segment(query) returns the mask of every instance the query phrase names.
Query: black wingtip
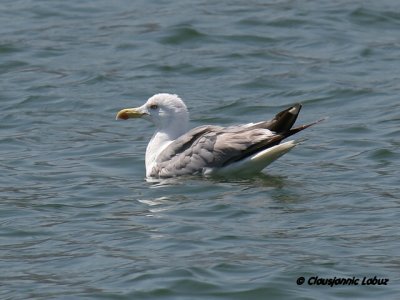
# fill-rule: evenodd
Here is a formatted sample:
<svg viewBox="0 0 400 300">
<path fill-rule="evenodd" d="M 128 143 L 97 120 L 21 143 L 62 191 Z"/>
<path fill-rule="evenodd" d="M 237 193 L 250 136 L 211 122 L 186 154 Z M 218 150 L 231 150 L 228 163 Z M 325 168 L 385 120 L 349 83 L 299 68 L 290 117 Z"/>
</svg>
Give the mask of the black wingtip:
<svg viewBox="0 0 400 300">
<path fill-rule="evenodd" d="M 296 115 L 296 117 L 299 113 L 302 107 L 303 106 L 299 103 L 296 104 L 292 106 L 292 107 L 288 109 L 288 113 L 293 114 L 291 115 Z"/>
<path fill-rule="evenodd" d="M 323 118 L 309 124 L 303 125 L 289 130 L 285 136 L 285 138 L 286 138 L 303 130 L 319 123 L 327 119 L 328 118 Z"/>
<path fill-rule="evenodd" d="M 296 103 L 298 104 L 295 104 L 289 108 L 278 113 L 273 119 L 268 129 L 277 133 L 286 132 L 290 130 L 294 124 L 297 118 L 302 107 L 301 103 Z"/>
</svg>

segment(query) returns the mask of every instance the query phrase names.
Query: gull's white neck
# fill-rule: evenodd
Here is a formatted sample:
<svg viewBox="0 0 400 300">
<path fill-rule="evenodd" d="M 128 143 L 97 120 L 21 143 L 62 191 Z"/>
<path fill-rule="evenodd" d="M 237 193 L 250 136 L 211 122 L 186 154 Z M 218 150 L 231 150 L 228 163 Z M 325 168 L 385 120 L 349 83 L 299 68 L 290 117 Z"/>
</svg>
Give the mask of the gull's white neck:
<svg viewBox="0 0 400 300">
<path fill-rule="evenodd" d="M 156 160 L 159 154 L 172 142 L 183 134 L 188 131 L 188 120 L 187 119 L 183 120 L 179 120 L 179 122 L 171 122 L 168 127 L 164 128 L 158 128 L 152 137 L 147 147 L 146 152 L 145 160 L 146 168 L 146 176 L 149 177 L 152 170 L 156 163 Z"/>
</svg>

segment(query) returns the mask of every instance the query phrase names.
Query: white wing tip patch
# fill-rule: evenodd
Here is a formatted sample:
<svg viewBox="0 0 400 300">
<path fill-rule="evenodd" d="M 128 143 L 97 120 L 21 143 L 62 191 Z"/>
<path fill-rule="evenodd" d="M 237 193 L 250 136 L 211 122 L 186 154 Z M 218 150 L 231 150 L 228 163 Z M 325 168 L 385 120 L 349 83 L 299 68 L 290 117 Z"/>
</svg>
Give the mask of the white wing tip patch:
<svg viewBox="0 0 400 300">
<path fill-rule="evenodd" d="M 289 113 L 294 114 L 292 115 L 297 115 L 299 112 L 300 106 L 296 106 L 292 107 L 289 111 Z"/>
</svg>

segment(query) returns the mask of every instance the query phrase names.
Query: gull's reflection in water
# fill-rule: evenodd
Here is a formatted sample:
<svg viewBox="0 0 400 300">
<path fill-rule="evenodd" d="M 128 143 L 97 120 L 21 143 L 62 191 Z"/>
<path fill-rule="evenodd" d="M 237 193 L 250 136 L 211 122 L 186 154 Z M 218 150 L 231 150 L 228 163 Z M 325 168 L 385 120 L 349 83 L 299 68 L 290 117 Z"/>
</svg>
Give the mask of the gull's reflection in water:
<svg viewBox="0 0 400 300">
<path fill-rule="evenodd" d="M 269 175 L 264 173 L 260 173 L 252 175 L 241 176 L 237 174 L 230 176 L 212 176 L 190 175 L 168 178 L 145 178 L 146 182 L 150 184 L 149 187 L 152 188 L 157 188 L 168 187 L 197 184 L 203 186 L 209 184 L 217 185 L 220 184 L 226 185 L 226 184 L 234 186 L 241 185 L 249 187 L 247 188 L 258 187 L 269 187 L 282 188 L 288 183 L 288 179 L 284 176 Z"/>
</svg>

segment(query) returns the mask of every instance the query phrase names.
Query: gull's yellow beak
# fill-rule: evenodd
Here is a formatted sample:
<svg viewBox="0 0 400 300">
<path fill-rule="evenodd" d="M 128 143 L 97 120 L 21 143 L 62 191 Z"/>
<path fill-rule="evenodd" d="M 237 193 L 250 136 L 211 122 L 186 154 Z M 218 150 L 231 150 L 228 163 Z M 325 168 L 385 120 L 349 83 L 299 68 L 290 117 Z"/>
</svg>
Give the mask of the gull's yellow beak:
<svg viewBox="0 0 400 300">
<path fill-rule="evenodd" d="M 140 108 L 126 108 L 128 109 L 123 109 L 118 112 L 116 116 L 116 120 L 123 119 L 121 120 L 126 120 L 130 118 L 138 118 L 142 117 L 145 113 L 142 112 L 138 109 Z"/>
</svg>

